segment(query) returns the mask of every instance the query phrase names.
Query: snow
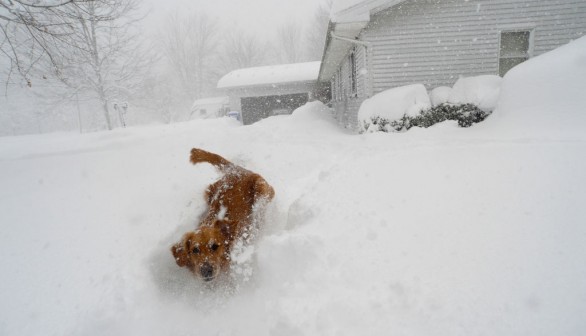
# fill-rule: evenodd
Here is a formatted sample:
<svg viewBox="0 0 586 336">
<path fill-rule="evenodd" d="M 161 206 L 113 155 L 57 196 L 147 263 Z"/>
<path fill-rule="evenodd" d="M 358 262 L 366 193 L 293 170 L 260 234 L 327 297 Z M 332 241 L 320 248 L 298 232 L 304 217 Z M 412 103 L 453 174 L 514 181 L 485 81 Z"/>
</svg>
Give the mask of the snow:
<svg viewBox="0 0 586 336">
<path fill-rule="evenodd" d="M 358 5 L 364 4 L 365 0 L 334 0 L 332 3 L 331 11 L 332 15 L 340 12 L 344 10 L 347 10 Z"/>
<path fill-rule="evenodd" d="M 370 98 L 363 101 L 358 112 L 359 125 L 364 129 L 360 131 L 373 132 L 380 131 L 379 126 L 371 122 L 374 117 L 379 117 L 391 121 L 398 120 L 406 116 L 415 117 L 425 110 L 443 103 L 456 104 L 472 104 L 487 112 L 492 112 L 497 106 L 502 78 L 494 75 L 482 75 L 473 77 L 463 77 L 457 80 L 453 87 L 436 87 L 428 94 L 424 84 L 415 84 L 389 89 L 377 94 Z"/>
<path fill-rule="evenodd" d="M 199 99 L 195 100 L 192 106 L 192 109 L 198 107 L 198 106 L 213 105 L 220 105 L 229 103 L 229 97 L 225 96 L 221 96 L 219 97 L 215 97 Z"/>
<path fill-rule="evenodd" d="M 585 38 L 559 49 L 518 66 L 504 77 L 497 109 L 486 121 L 465 130 L 449 122 L 404 133 L 351 134 L 337 127 L 322 104 L 313 102 L 287 116 L 275 116 L 246 127 L 229 118 L 191 121 L 163 126 L 134 127 L 84 135 L 68 133 L 0 138 L 0 287 L 0 335 L 514 335 L 581 335 L 586 333 L 586 263 L 586 225 L 586 135 L 584 131 Z M 210 166 L 188 164 L 189 148 L 200 147 L 218 153 L 263 175 L 277 192 L 258 243 L 243 249 L 236 259 L 237 287 L 229 289 L 204 287 L 175 264 L 168 248 L 193 226 L 202 208 L 202 192 L 218 175 Z"/>
<path fill-rule="evenodd" d="M 374 12 L 397 5 L 405 1 L 406 0 L 333 0 L 330 15 L 331 22 L 341 23 L 369 21 L 371 12 Z"/>
<path fill-rule="evenodd" d="M 555 134 L 559 136 L 581 138 L 584 131 L 583 125 L 586 125 L 586 80 L 586 38 L 583 37 L 564 46 L 535 58 L 529 60 L 514 68 L 505 75 L 502 85 L 502 92 L 493 118 L 500 122 L 501 117 L 506 125 L 498 130 L 503 133 L 525 136 L 534 136 L 546 130 L 548 134 Z M 519 130 L 508 125 L 515 125 L 523 122 L 523 127 Z M 540 111 L 548 111 L 540 116 L 535 115 Z M 573 126 L 569 130 L 568 125 Z"/>
<path fill-rule="evenodd" d="M 190 114 L 188 119 L 194 119 L 215 118 L 219 117 L 220 110 L 224 107 L 229 106 L 229 97 L 226 96 L 222 97 L 215 97 L 199 99 L 194 102 L 191 108 Z"/>
<path fill-rule="evenodd" d="M 318 61 L 314 62 L 310 62 L 290 64 L 269 66 L 258 67 L 235 70 L 227 74 L 220 79 L 217 86 L 220 89 L 224 89 L 248 86 L 256 86 L 303 82 L 315 82 L 318 77 L 321 62 Z"/>
<path fill-rule="evenodd" d="M 431 90 L 430 95 L 431 102 L 433 106 L 437 106 L 449 102 L 449 98 L 451 94 L 453 88 L 444 86 L 440 86 L 435 88 Z"/>
<path fill-rule="evenodd" d="M 365 100 L 361 105 L 358 114 L 358 119 L 361 126 L 365 122 L 369 123 L 372 117 L 378 116 L 388 120 L 396 120 L 401 119 L 404 115 L 411 116 L 416 116 L 423 110 L 431 108 L 431 102 L 424 85 L 420 84 L 415 84 L 389 89 L 377 94 L 372 97 Z"/>
<path fill-rule="evenodd" d="M 473 104 L 485 111 L 493 111 L 495 108 L 498 100 L 502 78 L 495 75 L 484 75 L 480 76 L 459 78 L 454 85 L 449 96 L 448 101 L 449 103 L 458 104 Z"/>
</svg>

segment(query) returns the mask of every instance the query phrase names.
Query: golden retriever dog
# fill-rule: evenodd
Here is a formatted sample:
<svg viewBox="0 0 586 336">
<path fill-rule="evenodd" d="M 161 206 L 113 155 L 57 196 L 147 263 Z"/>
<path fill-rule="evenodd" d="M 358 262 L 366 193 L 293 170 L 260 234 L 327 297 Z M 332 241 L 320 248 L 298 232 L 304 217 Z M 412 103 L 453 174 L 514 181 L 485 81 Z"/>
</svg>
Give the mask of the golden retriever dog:
<svg viewBox="0 0 586 336">
<path fill-rule="evenodd" d="M 208 186 L 204 196 L 208 206 L 207 212 L 203 216 L 196 230 L 185 234 L 179 243 L 172 246 L 171 250 L 177 264 L 181 267 L 186 267 L 198 277 L 207 282 L 214 280 L 220 275 L 229 274 L 230 264 L 230 254 L 235 243 L 240 239 L 245 239 L 251 235 L 253 223 L 266 205 L 274 198 L 274 189 L 259 175 L 234 164 L 216 154 L 195 148 L 191 150 L 190 160 L 194 165 L 200 163 L 209 163 L 218 169 L 223 175 L 219 180 Z"/>
</svg>

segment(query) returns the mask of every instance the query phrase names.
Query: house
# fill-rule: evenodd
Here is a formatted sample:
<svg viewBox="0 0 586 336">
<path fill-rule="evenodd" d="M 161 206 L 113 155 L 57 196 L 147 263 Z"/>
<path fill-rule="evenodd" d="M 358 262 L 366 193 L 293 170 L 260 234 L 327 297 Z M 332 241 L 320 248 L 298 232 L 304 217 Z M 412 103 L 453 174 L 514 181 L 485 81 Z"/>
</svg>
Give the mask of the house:
<svg viewBox="0 0 586 336">
<path fill-rule="evenodd" d="M 191 108 L 190 113 L 187 120 L 198 119 L 203 119 L 216 118 L 224 116 L 229 112 L 229 97 L 225 96 L 226 97 L 216 97 L 200 99 L 196 100 L 193 104 Z"/>
<path fill-rule="evenodd" d="M 387 89 L 417 83 L 423 83 L 428 90 L 441 86 L 452 86 L 458 78 L 488 74 L 503 75 L 517 64 L 567 43 L 586 34 L 586 1 L 581 0 L 340 0 L 334 0 L 318 82 L 322 85 L 329 82 L 331 86 L 332 104 L 336 112 L 336 118 L 345 127 L 356 129 L 358 110 L 363 100 Z"/>
<path fill-rule="evenodd" d="M 308 62 L 302 63 L 268 66 L 241 69 L 230 72 L 219 80 L 217 87 L 225 91 L 229 98 L 231 111 L 236 111 L 241 113 L 243 125 L 248 125 L 270 116 L 290 113 L 297 108 L 307 103 L 315 87 L 320 67 L 320 62 Z"/>
</svg>

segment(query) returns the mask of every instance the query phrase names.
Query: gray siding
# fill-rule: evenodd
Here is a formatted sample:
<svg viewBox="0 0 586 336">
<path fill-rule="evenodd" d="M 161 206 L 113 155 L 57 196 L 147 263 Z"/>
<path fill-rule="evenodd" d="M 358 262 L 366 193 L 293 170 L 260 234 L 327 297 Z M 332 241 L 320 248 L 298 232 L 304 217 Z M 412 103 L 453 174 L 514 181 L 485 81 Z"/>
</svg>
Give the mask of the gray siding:
<svg viewBox="0 0 586 336">
<path fill-rule="evenodd" d="M 416 83 L 423 83 L 429 89 L 441 86 L 452 86 L 458 78 L 488 74 L 498 74 L 500 35 L 502 31 L 531 30 L 530 57 L 536 56 L 556 48 L 586 34 L 586 0 L 409 0 L 373 15 L 369 24 L 360 34 L 359 39 L 370 43 L 372 47 L 368 56 L 364 47 L 356 46 L 357 76 L 357 96 L 350 95 L 349 70 L 349 56 L 344 58 L 337 73 L 332 79 L 332 102 L 338 121 L 346 127 L 355 128 L 357 124 L 356 116 L 361 102 L 369 96 L 391 88 Z M 368 88 L 370 79 L 372 87 Z"/>
<path fill-rule="evenodd" d="M 356 49 L 356 53 L 357 73 L 358 71 L 357 78 L 357 97 L 367 97 L 367 78 L 368 72 L 367 74 L 366 55 L 366 49 L 359 45 Z"/>
<path fill-rule="evenodd" d="M 358 121 L 357 116 L 359 108 L 364 98 L 350 98 L 344 100 L 333 102 L 332 106 L 336 112 L 335 115 L 337 121 L 339 125 L 345 128 L 356 130 L 358 129 Z"/>
<path fill-rule="evenodd" d="M 331 83 L 332 95 L 332 105 L 336 112 L 335 116 L 339 124 L 344 127 L 352 129 L 356 127 L 357 117 L 357 113 L 360 105 L 366 96 L 367 71 L 366 64 L 366 53 L 364 47 L 358 46 L 355 49 L 356 75 L 356 87 L 357 91 L 356 95 L 351 95 L 351 81 L 350 83 L 351 74 L 350 53 L 345 57 L 338 70 L 332 79 Z"/>
<path fill-rule="evenodd" d="M 484 74 L 498 74 L 499 40 L 501 30 L 522 29 L 529 29 L 533 31 L 532 57 L 544 53 L 586 34 L 586 0 L 468 0 L 409 0 L 402 4 L 381 12 L 373 16 L 369 25 L 361 34 L 361 39 L 373 43 L 373 93 L 377 93 L 390 88 L 415 83 L 423 83 L 429 89 L 439 86 L 451 86 L 461 76 L 472 76 Z"/>
</svg>

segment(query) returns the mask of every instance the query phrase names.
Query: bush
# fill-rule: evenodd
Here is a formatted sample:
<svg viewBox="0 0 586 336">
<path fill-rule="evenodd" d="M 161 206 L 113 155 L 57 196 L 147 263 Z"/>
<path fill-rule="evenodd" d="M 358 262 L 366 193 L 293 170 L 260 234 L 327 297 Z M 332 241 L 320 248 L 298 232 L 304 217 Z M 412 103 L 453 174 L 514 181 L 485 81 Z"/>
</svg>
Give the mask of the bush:
<svg viewBox="0 0 586 336">
<path fill-rule="evenodd" d="M 466 104 L 456 105 L 444 103 L 423 111 L 419 116 L 411 117 L 404 115 L 400 120 L 390 120 L 376 116 L 371 117 L 370 123 L 365 122 L 363 129 L 370 131 L 381 131 L 385 132 L 398 131 L 404 131 L 414 127 L 421 127 L 426 128 L 443 121 L 450 120 L 457 120 L 460 127 L 469 127 L 476 123 L 483 121 L 490 115 L 490 112 L 486 112 L 480 109 L 476 106 L 472 104 Z"/>
</svg>

